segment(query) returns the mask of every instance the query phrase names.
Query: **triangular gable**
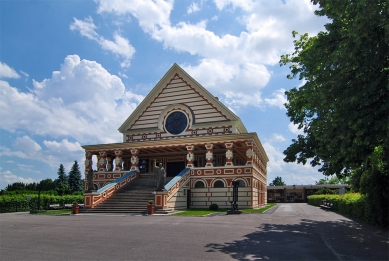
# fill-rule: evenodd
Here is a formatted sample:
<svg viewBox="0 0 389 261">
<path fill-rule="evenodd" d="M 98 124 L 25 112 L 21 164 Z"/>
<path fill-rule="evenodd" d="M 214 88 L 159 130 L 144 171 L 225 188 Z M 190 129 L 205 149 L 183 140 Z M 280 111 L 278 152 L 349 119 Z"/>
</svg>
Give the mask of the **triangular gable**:
<svg viewBox="0 0 389 261">
<path fill-rule="evenodd" d="M 160 120 L 161 112 L 170 106 L 182 104 L 190 109 L 193 120 L 192 125 L 211 125 L 217 123 L 238 122 L 243 132 L 247 132 L 237 116 L 190 76 L 180 67 L 175 63 L 157 84 L 136 109 L 126 120 L 119 129 L 120 133 L 129 132 L 140 130 L 147 130 L 158 129 Z"/>
</svg>

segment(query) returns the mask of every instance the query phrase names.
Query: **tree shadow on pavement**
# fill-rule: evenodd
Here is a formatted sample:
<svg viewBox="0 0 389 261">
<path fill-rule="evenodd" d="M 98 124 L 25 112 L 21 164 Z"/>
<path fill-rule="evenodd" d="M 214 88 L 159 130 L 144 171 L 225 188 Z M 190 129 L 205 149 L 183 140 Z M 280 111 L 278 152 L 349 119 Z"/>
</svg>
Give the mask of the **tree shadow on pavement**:
<svg viewBox="0 0 389 261">
<path fill-rule="evenodd" d="M 207 252 L 219 251 L 235 259 L 242 260 L 261 260 L 265 259 L 278 260 L 389 260 L 388 247 L 388 233 L 376 233 L 378 230 L 370 227 L 365 228 L 361 225 L 355 222 L 342 220 L 336 221 L 315 221 L 306 219 L 297 224 L 264 224 L 257 228 L 259 230 L 246 235 L 241 240 L 229 242 L 222 244 L 211 243 L 206 245 Z"/>
</svg>

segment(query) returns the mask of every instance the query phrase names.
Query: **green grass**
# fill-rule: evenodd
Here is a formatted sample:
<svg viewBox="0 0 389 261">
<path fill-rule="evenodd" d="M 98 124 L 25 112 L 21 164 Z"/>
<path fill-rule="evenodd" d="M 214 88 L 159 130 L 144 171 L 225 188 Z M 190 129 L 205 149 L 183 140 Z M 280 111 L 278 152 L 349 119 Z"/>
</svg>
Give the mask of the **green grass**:
<svg viewBox="0 0 389 261">
<path fill-rule="evenodd" d="M 186 209 L 188 210 L 184 210 L 177 213 L 173 214 L 173 216 L 205 216 L 213 213 L 222 212 L 227 212 L 228 209 L 211 210 L 207 209 Z"/>
<path fill-rule="evenodd" d="M 73 211 L 69 209 L 66 209 L 62 210 L 48 210 L 50 211 L 36 213 L 36 215 L 65 215 L 73 213 L 71 212 Z"/>
<path fill-rule="evenodd" d="M 262 213 L 267 210 L 277 205 L 276 203 L 268 203 L 265 207 L 257 209 L 243 209 L 242 212 L 245 213 Z"/>
<path fill-rule="evenodd" d="M 229 209 L 210 210 L 208 209 L 187 209 L 174 214 L 172 215 L 175 216 L 204 216 L 215 213 L 226 213 Z M 240 210 L 244 213 L 262 213 L 268 209 L 276 205 L 275 203 L 270 203 L 266 205 L 268 206 L 258 209 L 242 209 Z"/>
</svg>

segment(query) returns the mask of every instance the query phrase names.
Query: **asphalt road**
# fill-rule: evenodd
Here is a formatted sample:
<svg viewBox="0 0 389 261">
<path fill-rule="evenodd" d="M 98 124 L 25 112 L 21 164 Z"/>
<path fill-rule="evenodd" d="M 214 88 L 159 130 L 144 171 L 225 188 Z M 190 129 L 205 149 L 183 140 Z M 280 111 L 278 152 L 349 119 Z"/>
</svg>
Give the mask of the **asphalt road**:
<svg viewBox="0 0 389 261">
<path fill-rule="evenodd" d="M 201 260 L 360 260 L 389 260 L 389 240 L 387 231 L 356 222 L 332 212 L 328 212 L 306 204 L 280 204 L 276 210 L 267 214 L 219 215 L 208 217 L 141 216 L 119 215 L 81 215 L 59 216 L 39 216 L 21 213 L 0 214 L 0 260 Z"/>
</svg>

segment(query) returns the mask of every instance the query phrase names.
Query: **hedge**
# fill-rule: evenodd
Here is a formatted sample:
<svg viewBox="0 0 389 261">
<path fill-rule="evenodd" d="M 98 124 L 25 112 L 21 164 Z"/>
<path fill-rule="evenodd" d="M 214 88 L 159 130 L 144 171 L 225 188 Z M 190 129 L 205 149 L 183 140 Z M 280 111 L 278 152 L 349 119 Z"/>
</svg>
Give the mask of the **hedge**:
<svg viewBox="0 0 389 261">
<path fill-rule="evenodd" d="M 34 210 L 38 209 L 38 195 L 30 195 L 24 194 L 26 195 L 11 195 L 13 196 L 8 195 L 0 196 L 0 213 L 19 212 Z M 71 204 L 75 201 L 78 203 L 83 203 L 84 199 L 83 195 L 73 195 L 57 196 L 45 194 L 40 195 L 40 209 L 49 209 L 49 204 L 58 204 L 62 206 L 65 204 Z M 31 200 L 27 200 L 27 196 L 31 196 Z"/>
<path fill-rule="evenodd" d="M 308 196 L 308 204 L 316 206 L 320 206 L 322 201 L 322 200 L 326 200 L 331 203 L 333 203 L 333 210 L 341 214 L 347 215 L 354 218 L 361 220 L 374 225 L 379 225 L 374 222 L 371 218 L 371 212 L 370 214 L 371 209 L 368 205 L 366 198 L 367 197 L 358 193 L 347 193 L 343 195 L 314 195 Z"/>
</svg>

